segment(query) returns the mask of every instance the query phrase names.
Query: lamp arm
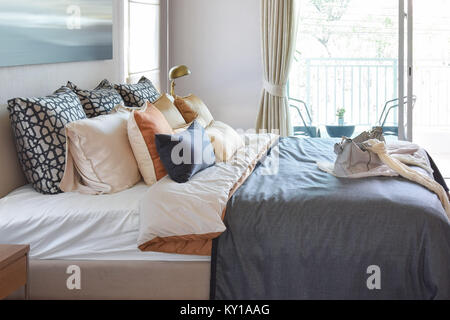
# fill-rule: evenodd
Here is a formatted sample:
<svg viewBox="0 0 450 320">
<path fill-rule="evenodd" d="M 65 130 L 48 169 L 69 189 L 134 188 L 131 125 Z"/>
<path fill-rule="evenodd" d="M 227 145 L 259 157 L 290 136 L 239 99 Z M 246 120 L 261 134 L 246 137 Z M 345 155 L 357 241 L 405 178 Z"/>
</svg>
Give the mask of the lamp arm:
<svg viewBox="0 0 450 320">
<path fill-rule="evenodd" d="M 171 89 L 170 93 L 171 95 L 174 99 L 176 98 L 175 93 L 175 82 L 173 79 L 171 82 Z"/>
</svg>

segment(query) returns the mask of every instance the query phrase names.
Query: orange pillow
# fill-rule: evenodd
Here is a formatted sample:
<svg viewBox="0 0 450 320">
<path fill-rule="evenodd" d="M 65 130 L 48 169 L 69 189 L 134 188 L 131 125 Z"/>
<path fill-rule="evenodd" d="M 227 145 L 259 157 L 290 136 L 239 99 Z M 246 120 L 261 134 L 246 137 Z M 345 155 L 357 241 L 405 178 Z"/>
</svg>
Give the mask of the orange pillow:
<svg viewBox="0 0 450 320">
<path fill-rule="evenodd" d="M 155 106 L 148 102 L 144 110 L 134 110 L 129 118 L 128 127 L 128 134 L 131 145 L 141 173 L 147 185 L 152 185 L 167 175 L 167 173 L 160 158 L 156 148 L 155 139 L 155 134 L 166 134 L 170 135 L 174 133 L 168 122 L 162 113 Z"/>
<path fill-rule="evenodd" d="M 190 123 L 194 121 L 198 116 L 198 113 L 191 108 L 182 98 L 178 97 L 177 97 L 174 102 L 175 105 L 183 117 L 186 123 Z"/>
</svg>

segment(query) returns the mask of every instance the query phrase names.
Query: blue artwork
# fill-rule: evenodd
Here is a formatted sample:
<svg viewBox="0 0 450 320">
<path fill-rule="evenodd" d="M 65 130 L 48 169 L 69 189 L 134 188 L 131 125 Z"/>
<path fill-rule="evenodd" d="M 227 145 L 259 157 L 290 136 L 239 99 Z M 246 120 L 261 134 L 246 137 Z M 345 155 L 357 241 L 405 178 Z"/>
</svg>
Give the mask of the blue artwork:
<svg viewBox="0 0 450 320">
<path fill-rule="evenodd" d="M 113 53 L 112 18 L 112 0 L 22 0 L 6 1 L 0 0 L 0 67 L 35 64 L 112 59 Z"/>
</svg>

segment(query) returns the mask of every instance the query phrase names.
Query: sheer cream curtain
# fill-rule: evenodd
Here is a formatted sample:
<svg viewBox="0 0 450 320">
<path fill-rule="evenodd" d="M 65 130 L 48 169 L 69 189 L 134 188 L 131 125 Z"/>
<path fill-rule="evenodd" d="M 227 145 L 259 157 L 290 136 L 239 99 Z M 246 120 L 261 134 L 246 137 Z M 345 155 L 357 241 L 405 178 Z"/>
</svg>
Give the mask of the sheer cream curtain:
<svg viewBox="0 0 450 320">
<path fill-rule="evenodd" d="M 284 136 L 288 136 L 292 134 L 292 127 L 289 112 L 289 104 L 287 94 L 287 84 L 290 69 L 294 55 L 297 35 L 298 13 L 298 0 L 261 0 L 261 11 L 262 52 L 264 72 L 262 100 L 257 121 L 257 130 L 266 130 L 270 131 L 278 130 L 280 135 Z"/>
</svg>

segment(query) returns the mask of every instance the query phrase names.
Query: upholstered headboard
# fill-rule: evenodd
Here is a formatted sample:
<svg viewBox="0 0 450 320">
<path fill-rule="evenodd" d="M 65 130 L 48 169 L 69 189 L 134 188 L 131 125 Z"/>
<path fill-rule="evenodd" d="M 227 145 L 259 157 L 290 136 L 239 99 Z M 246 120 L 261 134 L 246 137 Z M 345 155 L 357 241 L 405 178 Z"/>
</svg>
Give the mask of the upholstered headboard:
<svg viewBox="0 0 450 320">
<path fill-rule="evenodd" d="M 8 111 L 6 105 L 0 105 L 0 199 L 15 189 L 26 184 L 26 180 L 23 174 L 18 161 L 14 140 L 10 124 Z"/>
</svg>

